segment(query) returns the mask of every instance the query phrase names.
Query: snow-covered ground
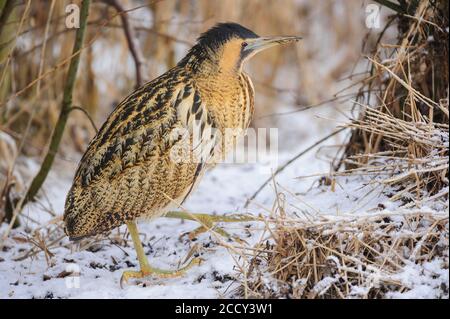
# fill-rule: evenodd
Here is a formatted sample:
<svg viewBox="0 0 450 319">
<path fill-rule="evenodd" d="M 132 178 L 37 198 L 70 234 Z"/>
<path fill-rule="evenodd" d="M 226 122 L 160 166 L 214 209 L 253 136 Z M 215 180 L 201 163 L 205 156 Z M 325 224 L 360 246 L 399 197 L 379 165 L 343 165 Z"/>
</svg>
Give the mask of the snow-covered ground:
<svg viewBox="0 0 450 319">
<path fill-rule="evenodd" d="M 119 281 L 123 270 L 139 267 L 130 240 L 126 242 L 122 240 L 125 228 L 113 231 L 110 237 L 92 240 L 87 248 L 69 242 L 67 238 L 58 239 L 62 232 L 57 230 L 58 216 L 62 215 L 65 196 L 70 184 L 76 162 L 57 163 L 45 185 L 45 191 L 39 202 L 26 208 L 24 214 L 30 218 L 22 217 L 22 226 L 11 231 L 0 252 L 0 298 L 234 298 L 239 284 L 236 279 L 238 275 L 239 254 L 228 246 L 241 245 L 227 241 L 211 233 L 204 233 L 195 241 L 179 238 L 180 234 L 192 230 L 199 225 L 194 222 L 163 218 L 139 225 L 146 253 L 151 264 L 160 268 L 176 269 L 192 250 L 204 260 L 202 264 L 191 269 L 183 277 L 167 279 L 154 277 L 120 287 Z M 315 149 L 300 159 L 275 178 L 282 188 L 277 191 L 297 195 L 290 211 L 306 210 L 311 213 L 340 216 L 347 215 L 375 214 L 395 209 L 400 204 L 391 202 L 376 188 L 360 177 L 343 177 L 338 179 L 334 192 L 327 186 L 318 186 L 317 178 L 299 179 L 295 177 L 330 171 L 328 161 L 318 158 Z M 262 216 L 269 214 L 275 198 L 273 185 L 268 185 L 248 208 L 244 208 L 247 199 L 267 178 L 258 164 L 223 164 L 208 172 L 198 187 L 185 204 L 184 208 L 191 212 L 216 214 L 245 213 Z M 448 287 L 448 272 L 441 263 L 432 262 L 422 267 L 413 264 L 397 277 L 407 282 L 409 287 L 417 288 L 403 294 L 387 295 L 395 298 L 409 297 L 436 298 L 442 283 Z M 279 163 L 283 163 L 294 155 L 331 131 L 333 126 L 324 129 L 323 121 L 315 117 L 313 113 L 300 113 L 287 120 L 301 132 L 301 127 L 308 127 L 308 134 L 293 147 L 279 151 Z M 262 225 L 255 222 L 221 225 L 229 232 L 238 236 L 251 246 L 260 240 Z M 21 260 L 33 247 L 29 238 L 41 247 L 38 253 Z M 9 225 L 3 224 L 0 229 L 0 236 L 4 234 Z M 330 145 L 338 144 L 339 137 L 324 143 Z M 41 249 L 49 244 L 47 255 Z M 35 232 L 38 226 L 40 237 Z"/>
<path fill-rule="evenodd" d="M 53 256 L 48 261 L 43 252 L 21 261 L 12 261 L 33 248 L 25 239 L 33 235 L 28 232 L 35 228 L 35 224 L 26 218 L 22 218 L 23 224 L 19 229 L 14 229 L 4 244 L 3 250 L 0 254 L 0 298 L 37 298 L 52 297 L 101 298 L 105 297 L 122 298 L 207 298 L 227 297 L 233 290 L 233 279 L 236 275 L 235 264 L 232 253 L 220 244 L 221 240 L 210 234 L 201 234 L 197 241 L 191 242 L 185 238 L 179 241 L 179 235 L 198 226 L 195 222 L 161 218 L 149 223 L 140 223 L 139 228 L 141 233 L 145 235 L 143 242 L 151 264 L 161 268 L 176 268 L 194 245 L 199 247 L 199 252 L 204 263 L 191 269 L 184 277 L 172 279 L 149 278 L 147 285 L 128 285 L 122 290 L 118 284 L 123 270 L 133 268 L 138 266 L 134 250 L 129 242 L 127 246 L 118 246 L 105 239 L 88 251 L 77 251 L 76 244 L 70 249 L 64 247 L 48 248 Z M 248 210 L 243 209 L 246 200 L 268 176 L 261 174 L 257 165 L 245 164 L 224 164 L 207 173 L 203 181 L 186 203 L 184 208 L 191 212 L 212 213 L 265 213 L 260 209 L 251 206 Z M 45 196 L 38 205 L 33 205 L 25 209 L 26 215 L 45 224 L 44 220 L 53 218 L 46 210 L 50 210 L 58 215 L 62 215 L 65 195 L 70 185 L 70 176 L 58 175 L 54 172 L 46 184 Z M 257 223 L 224 224 L 226 230 L 237 235 L 251 245 L 259 236 L 251 236 L 256 233 Z M 57 278 L 63 277 L 65 271 L 72 271 L 74 267 L 80 267 L 79 288 L 68 288 L 74 277 Z M 264 205 L 270 203 L 273 192 L 269 187 L 257 200 Z M 0 230 L 1 235 L 6 231 L 7 225 L 3 224 Z M 42 231 L 44 238 L 49 229 L 55 229 L 51 226 Z M 63 239 L 63 243 L 67 244 L 67 239 Z M 119 231 L 124 232 L 124 226 Z"/>
<path fill-rule="evenodd" d="M 236 275 L 233 253 L 220 245 L 220 239 L 210 234 L 201 234 L 197 241 L 179 240 L 179 235 L 197 227 L 196 223 L 163 218 L 147 223 L 140 223 L 140 232 L 144 235 L 145 250 L 152 265 L 162 268 L 176 268 L 194 245 L 199 246 L 199 253 L 205 261 L 202 265 L 192 268 L 184 277 L 172 279 L 149 279 L 147 285 L 128 285 L 122 290 L 118 284 L 123 270 L 138 266 L 134 250 L 130 244 L 122 247 L 113 244 L 108 240 L 104 240 L 87 251 L 77 251 L 75 244 L 70 250 L 64 247 L 50 248 L 52 256 L 48 261 L 43 252 L 21 261 L 12 261 L 33 247 L 22 239 L 28 238 L 27 228 L 33 228 L 33 224 L 23 218 L 24 225 L 18 229 L 13 230 L 0 254 L 0 293 L 2 298 L 34 298 L 55 297 L 100 298 L 106 297 L 121 298 L 217 298 L 233 292 L 233 279 Z M 243 211 L 243 206 L 250 192 L 263 182 L 265 176 L 259 174 L 257 168 L 253 165 L 219 166 L 208 174 L 184 207 L 192 212 L 228 213 L 233 212 L 264 213 L 264 210 L 253 207 Z M 309 196 L 305 196 L 305 201 L 319 210 L 348 211 L 354 209 L 357 193 L 348 194 L 342 191 L 331 194 L 315 190 Z M 47 193 L 53 211 L 60 215 L 63 211 L 64 196 L 70 185 L 68 179 L 58 180 L 53 175 Z M 258 223 L 241 223 L 232 225 L 224 225 L 225 229 L 237 235 L 251 245 L 258 237 Z M 79 288 L 69 288 L 74 277 L 57 278 L 63 277 L 65 271 L 72 271 L 75 267 L 80 267 Z M 270 207 L 274 192 L 269 187 L 261 196 L 260 204 Z M 37 206 L 27 209 L 30 217 L 49 216 L 42 208 Z M 363 207 L 373 208 L 387 199 L 383 198 L 370 199 Z M 358 192 L 359 184 L 353 183 L 353 191 Z M 2 233 L 7 229 L 4 223 L 1 229 Z M 299 183 L 291 181 L 292 188 Z"/>
<path fill-rule="evenodd" d="M 235 280 L 237 274 L 235 258 L 240 256 L 220 244 L 222 240 L 211 234 L 201 234 L 197 241 L 191 242 L 186 239 L 179 240 L 179 235 L 197 227 L 196 223 L 162 218 L 147 224 L 140 224 L 140 230 L 147 255 L 152 265 L 162 268 L 176 268 L 194 246 L 204 261 L 201 265 L 190 269 L 185 276 L 171 279 L 151 278 L 120 288 L 119 282 L 123 270 L 137 267 L 135 252 L 129 241 L 127 245 L 116 243 L 108 239 L 98 241 L 88 249 L 79 251 L 77 246 L 62 247 L 58 245 L 49 247 L 51 257 L 46 258 L 43 252 L 20 261 L 14 261 L 32 248 L 29 242 L 23 240 L 29 236 L 28 231 L 34 227 L 23 217 L 24 225 L 18 229 L 13 230 L 6 242 L 0 255 L 0 298 L 210 298 L 233 297 L 238 286 Z M 208 175 L 185 207 L 192 212 L 240 212 L 248 194 L 242 191 L 258 184 L 261 180 L 253 167 L 219 167 Z M 316 188 L 301 196 L 305 207 L 311 207 L 319 213 L 324 212 L 329 216 L 334 212 L 337 216 L 344 214 L 374 214 L 380 212 L 379 203 L 390 209 L 383 210 L 383 214 L 396 207 L 377 191 L 361 200 L 367 192 L 360 179 L 352 179 L 345 184 L 343 188 L 338 187 L 335 192 L 327 191 L 326 187 Z M 441 261 L 433 261 L 422 267 L 413 264 L 397 277 L 415 289 L 403 294 L 393 294 L 389 297 L 405 298 L 414 297 L 434 298 L 438 296 L 441 284 L 448 284 L 448 269 L 443 269 Z M 245 240 L 250 245 L 258 241 L 261 227 L 256 223 L 243 223 L 231 225 L 224 225 L 225 229 Z M 52 179 L 54 184 L 47 194 L 53 205 L 52 210 L 61 215 L 64 196 L 69 186 L 68 180 L 58 181 Z M 273 197 L 270 187 L 262 196 L 261 204 L 266 201 L 269 208 Z M 42 208 L 34 207 L 29 216 L 46 215 Z M 248 208 L 249 213 L 264 214 L 264 209 Z M 292 182 L 285 188 L 293 190 L 297 182 Z M 79 272 L 79 276 L 66 276 L 70 272 Z M 5 223 L 0 230 L 2 234 L 6 229 Z M 43 233 L 43 238 L 49 229 L 55 229 L 50 226 Z M 67 245 L 67 239 L 63 239 L 62 244 Z"/>
<path fill-rule="evenodd" d="M 44 191 L 39 202 L 25 208 L 21 227 L 11 231 L 0 253 L 0 298 L 68 298 L 100 298 L 104 297 L 123 298 L 207 298 L 230 297 L 237 286 L 234 254 L 220 243 L 223 239 L 207 233 L 200 235 L 197 241 L 191 242 L 187 238 L 179 239 L 180 235 L 199 226 L 194 222 L 163 218 L 147 223 L 140 223 L 139 228 L 151 264 L 160 268 L 176 268 L 194 246 L 204 261 L 201 265 L 193 268 L 183 277 L 171 279 L 150 278 L 145 285 L 128 285 L 121 290 L 119 283 L 122 271 L 139 266 L 130 239 L 126 245 L 103 238 L 87 250 L 68 244 L 68 239 L 64 237 L 60 243 L 49 247 L 50 257 L 41 252 L 23 260 L 14 261 L 34 248 L 26 238 L 36 238 L 33 231 L 38 228 L 46 245 L 62 234 L 60 230 L 49 233 L 58 227 L 51 224 L 54 218 L 63 214 L 64 201 L 76 166 L 76 160 L 67 162 L 59 160 L 44 185 Z M 264 210 L 256 205 L 250 205 L 248 209 L 244 209 L 245 201 L 268 177 L 257 164 L 222 164 L 207 173 L 198 187 L 185 203 L 184 208 L 191 212 L 218 214 L 240 213 L 265 214 Z M 311 152 L 281 175 L 279 181 L 298 192 L 306 191 L 313 180 L 298 182 L 294 177 L 328 170 L 328 164 L 315 158 L 315 153 Z M 250 245 L 258 240 L 258 223 L 223 224 L 225 229 L 243 239 Z M 314 123 L 310 128 L 303 141 L 289 151 L 280 151 L 278 161 L 282 163 L 313 141 L 323 136 L 319 123 Z M 271 207 L 274 196 L 273 187 L 268 186 L 254 202 Z M 290 121 L 295 125 L 304 126 L 312 117 L 313 112 L 305 117 L 299 116 Z M 327 209 L 333 206 L 333 199 L 321 202 L 322 207 Z M 79 269 L 79 278 L 64 275 Z M 8 225 L 2 224 L 0 230 L 1 237 L 6 232 Z M 125 226 L 111 234 L 124 234 Z M 30 171 L 37 170 L 37 164 L 30 163 Z M 319 199 L 318 194 L 313 194 L 309 200 Z M 69 288 L 76 283 L 80 288 Z M 342 204 L 351 206 L 351 200 Z M 338 212 L 338 207 L 332 208 Z"/>
</svg>

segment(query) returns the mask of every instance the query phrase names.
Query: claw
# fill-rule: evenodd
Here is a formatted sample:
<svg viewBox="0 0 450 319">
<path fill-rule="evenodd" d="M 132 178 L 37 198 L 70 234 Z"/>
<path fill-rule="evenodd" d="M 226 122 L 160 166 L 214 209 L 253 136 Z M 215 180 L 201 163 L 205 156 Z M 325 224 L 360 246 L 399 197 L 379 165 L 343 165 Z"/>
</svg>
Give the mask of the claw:
<svg viewBox="0 0 450 319">
<path fill-rule="evenodd" d="M 179 236 L 179 240 L 180 240 L 184 239 L 182 238 L 187 236 L 190 241 L 193 241 L 197 239 L 198 235 L 199 235 L 207 231 L 208 229 L 203 226 L 199 226 L 199 227 L 192 231 L 183 233 Z"/>
<path fill-rule="evenodd" d="M 200 265 L 204 260 L 200 258 L 193 258 L 189 263 L 189 264 L 177 270 L 167 270 L 155 268 L 148 266 L 144 268 L 139 271 L 124 271 L 121 277 L 120 282 L 120 287 L 123 289 L 124 284 L 127 284 L 130 279 L 140 279 L 148 277 L 154 275 L 161 278 L 173 278 L 178 277 L 184 275 L 186 271 L 194 266 Z"/>
<path fill-rule="evenodd" d="M 122 290 L 124 288 L 124 284 L 128 284 L 129 279 L 133 278 L 138 279 L 144 278 L 150 275 L 150 273 L 146 273 L 143 271 L 124 271 L 121 277 L 120 282 L 120 286 Z"/>
</svg>

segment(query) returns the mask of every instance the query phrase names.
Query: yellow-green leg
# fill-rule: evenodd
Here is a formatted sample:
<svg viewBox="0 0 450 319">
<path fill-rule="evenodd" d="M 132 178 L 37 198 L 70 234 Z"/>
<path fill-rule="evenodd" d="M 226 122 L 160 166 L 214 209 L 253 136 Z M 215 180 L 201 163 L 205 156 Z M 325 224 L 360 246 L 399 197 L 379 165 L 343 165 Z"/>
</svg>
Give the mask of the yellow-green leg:
<svg viewBox="0 0 450 319">
<path fill-rule="evenodd" d="M 123 285 L 123 283 L 127 283 L 129 279 L 135 279 L 144 278 L 150 275 L 155 275 L 159 277 L 166 278 L 176 277 L 182 275 L 190 268 L 195 265 L 199 265 L 202 259 L 196 258 L 192 259 L 188 265 L 177 270 L 166 270 L 155 268 L 149 265 L 148 260 L 144 252 L 143 247 L 140 240 L 138 231 L 137 226 L 135 222 L 128 222 L 127 225 L 128 229 L 133 241 L 140 267 L 140 271 L 124 271 L 121 278 L 120 282 L 121 288 Z"/>
<path fill-rule="evenodd" d="M 174 218 L 185 219 L 195 221 L 202 225 L 192 231 L 182 235 L 182 236 L 187 235 L 190 240 L 192 240 L 202 233 L 211 230 L 213 230 L 224 237 L 237 240 L 238 241 L 243 241 L 240 239 L 232 236 L 220 227 L 215 227 L 213 223 L 224 222 L 240 222 L 253 221 L 257 220 L 255 217 L 247 215 L 241 214 L 235 214 L 227 216 L 223 216 L 204 214 L 193 213 L 185 212 L 172 211 L 167 213 L 164 217 L 170 218 Z"/>
</svg>

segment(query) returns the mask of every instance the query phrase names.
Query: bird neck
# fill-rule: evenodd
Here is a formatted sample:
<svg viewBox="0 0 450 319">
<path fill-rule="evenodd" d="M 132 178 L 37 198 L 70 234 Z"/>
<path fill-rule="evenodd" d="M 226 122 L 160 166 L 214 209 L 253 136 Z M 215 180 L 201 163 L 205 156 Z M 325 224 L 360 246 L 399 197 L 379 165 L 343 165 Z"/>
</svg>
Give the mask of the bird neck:
<svg viewBox="0 0 450 319">
<path fill-rule="evenodd" d="M 232 67 L 223 63 L 218 56 L 206 51 L 204 48 L 199 48 L 193 47 L 186 57 L 177 65 L 186 71 L 194 81 L 202 94 L 202 98 L 208 102 L 214 102 L 211 100 L 218 97 L 221 98 L 232 95 L 240 85 L 239 83 L 242 72 L 241 68 L 236 67 Z"/>
<path fill-rule="evenodd" d="M 250 107 L 245 105 L 250 99 L 248 90 L 247 92 L 246 84 L 242 83 L 244 78 L 247 79 L 248 77 L 241 73 L 232 73 L 216 72 L 207 77 L 199 76 L 194 79 L 195 85 L 199 91 L 202 99 L 205 103 L 205 105 L 213 117 L 218 129 L 224 133 L 225 129 L 242 128 L 247 127 L 247 120 L 243 118 L 243 109 Z"/>
<path fill-rule="evenodd" d="M 210 49 L 196 44 L 178 64 L 179 67 L 185 68 L 195 75 L 209 77 L 216 77 L 225 76 L 228 78 L 232 77 L 239 78 L 242 68 L 243 61 L 239 57 L 235 57 L 231 54 L 224 51 L 224 49 L 218 49 L 217 51 L 213 51 Z"/>
<path fill-rule="evenodd" d="M 177 65 L 184 69 L 186 73 L 191 75 L 194 85 L 199 92 L 206 106 L 215 120 L 217 125 L 221 129 L 239 127 L 241 126 L 240 120 L 237 115 L 242 107 L 242 99 L 244 95 L 248 95 L 248 92 L 243 92 L 243 87 L 242 78 L 249 78 L 242 72 L 242 68 L 238 66 L 225 63 L 219 56 L 206 51 L 202 48 L 196 49 L 195 46 L 181 62 Z"/>
</svg>

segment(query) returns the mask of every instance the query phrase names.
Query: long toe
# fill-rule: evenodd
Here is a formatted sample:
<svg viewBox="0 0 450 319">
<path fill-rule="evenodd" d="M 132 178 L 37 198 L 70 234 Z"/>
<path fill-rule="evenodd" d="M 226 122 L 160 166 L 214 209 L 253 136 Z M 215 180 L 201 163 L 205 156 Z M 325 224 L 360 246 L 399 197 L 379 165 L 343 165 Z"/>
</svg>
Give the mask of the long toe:
<svg viewBox="0 0 450 319">
<path fill-rule="evenodd" d="M 122 289 L 126 283 L 127 285 L 130 279 L 141 279 L 146 278 L 152 276 L 162 278 L 173 278 L 183 276 L 185 272 L 194 266 L 200 265 L 204 260 L 200 258 L 193 258 L 187 265 L 183 267 L 176 270 L 168 270 L 151 267 L 147 267 L 138 271 L 124 271 L 122 275 L 120 281 L 120 285 Z"/>
<path fill-rule="evenodd" d="M 124 285 L 128 283 L 130 279 L 140 279 L 145 278 L 151 275 L 152 274 L 147 272 L 141 271 L 124 271 L 121 277 L 120 281 L 120 285 L 123 290 Z"/>
</svg>

